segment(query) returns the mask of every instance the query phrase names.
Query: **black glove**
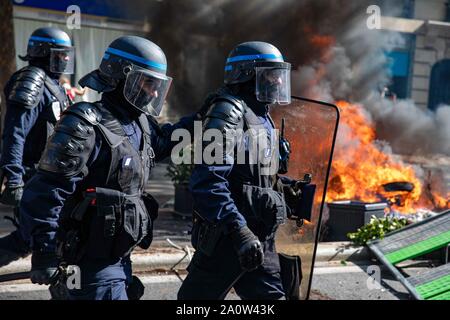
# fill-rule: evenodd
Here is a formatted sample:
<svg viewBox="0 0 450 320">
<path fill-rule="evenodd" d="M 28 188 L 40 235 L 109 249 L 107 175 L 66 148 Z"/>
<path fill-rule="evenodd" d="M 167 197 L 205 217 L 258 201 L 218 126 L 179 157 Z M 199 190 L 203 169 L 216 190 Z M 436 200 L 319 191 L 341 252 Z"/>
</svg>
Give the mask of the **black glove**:
<svg viewBox="0 0 450 320">
<path fill-rule="evenodd" d="M 277 182 L 276 187 L 276 191 L 281 192 L 285 195 L 284 196 L 288 211 L 288 215 L 289 217 L 294 214 L 294 212 L 297 206 L 297 204 L 301 196 L 301 189 L 299 188 L 298 181 L 294 180 L 288 181 L 290 182 L 282 181 L 280 178 Z"/>
<path fill-rule="evenodd" d="M 233 245 L 236 251 L 242 268 L 246 271 L 250 271 L 254 270 L 258 267 L 263 264 L 264 258 L 264 254 L 261 242 L 259 240 L 247 226 L 244 226 L 230 234 L 233 242 Z"/>
<path fill-rule="evenodd" d="M 31 266 L 30 278 L 32 283 L 45 284 L 47 285 L 55 282 L 57 278 L 59 273 L 58 271 L 59 261 L 55 253 L 43 253 L 34 251 L 32 255 L 31 261 L 32 267 Z"/>
<path fill-rule="evenodd" d="M 290 181 L 285 178 L 283 182 L 281 178 L 277 182 L 277 190 L 280 191 L 281 189 L 284 194 L 286 203 L 288 208 L 288 216 L 290 219 L 295 218 L 298 222 L 302 222 L 299 220 L 306 220 L 311 221 L 312 209 L 313 209 L 314 199 L 316 188 L 316 184 L 311 184 L 312 180 L 311 174 L 305 174 L 303 180 L 290 180 Z"/>
<path fill-rule="evenodd" d="M 19 204 L 23 194 L 23 186 L 21 185 L 15 185 L 17 186 L 10 185 L 6 185 L 4 190 L 0 198 L 0 202 L 6 205 L 17 206 Z"/>
</svg>

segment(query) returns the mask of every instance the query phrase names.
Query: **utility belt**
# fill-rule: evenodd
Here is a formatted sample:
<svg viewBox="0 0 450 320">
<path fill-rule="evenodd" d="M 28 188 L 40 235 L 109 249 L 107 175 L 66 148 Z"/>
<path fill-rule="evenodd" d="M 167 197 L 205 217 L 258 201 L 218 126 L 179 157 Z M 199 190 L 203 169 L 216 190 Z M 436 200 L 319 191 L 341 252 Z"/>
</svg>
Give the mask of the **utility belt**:
<svg viewBox="0 0 450 320">
<path fill-rule="evenodd" d="M 98 188 L 87 189 L 83 194 L 82 199 L 70 199 L 63 208 L 60 232 L 57 236 L 58 242 L 58 254 L 63 261 L 69 264 L 75 264 L 85 257 L 93 259 L 114 259 L 128 256 L 137 245 L 145 249 L 149 247 L 153 238 L 153 223 L 158 214 L 158 202 L 149 194 L 129 195 L 116 190 L 96 187 Z"/>
</svg>

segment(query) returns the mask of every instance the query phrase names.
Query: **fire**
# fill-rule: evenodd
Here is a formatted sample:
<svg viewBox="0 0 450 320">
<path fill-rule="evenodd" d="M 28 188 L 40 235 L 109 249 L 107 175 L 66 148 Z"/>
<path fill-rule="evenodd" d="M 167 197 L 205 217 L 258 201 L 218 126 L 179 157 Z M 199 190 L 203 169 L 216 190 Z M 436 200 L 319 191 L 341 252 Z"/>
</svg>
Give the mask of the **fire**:
<svg viewBox="0 0 450 320">
<path fill-rule="evenodd" d="M 303 32 L 306 37 L 308 41 L 310 46 L 314 46 L 317 50 L 317 48 L 323 48 L 326 52 L 332 46 L 336 44 L 336 40 L 332 35 L 326 34 L 319 34 L 314 32 L 311 27 L 307 26 L 303 26 Z"/>
<path fill-rule="evenodd" d="M 338 136 L 334 153 L 326 198 L 327 202 L 339 200 L 357 200 L 366 202 L 387 201 L 390 205 L 391 210 L 401 213 L 416 213 L 420 209 L 441 209 L 450 208 L 450 192 L 438 191 L 431 187 L 431 182 L 418 175 L 420 168 L 403 162 L 398 155 L 393 154 L 386 142 L 378 141 L 375 126 L 371 120 L 370 115 L 363 105 L 349 103 L 345 101 L 335 102 L 340 110 L 340 120 Z M 311 97 L 318 100 L 323 100 L 323 91 L 328 92 L 331 81 L 328 77 L 331 71 L 327 67 L 333 60 L 335 52 L 332 48 L 337 42 L 335 38 L 327 34 L 318 34 L 310 27 L 306 26 L 303 28 L 308 44 L 315 53 L 316 59 L 309 64 L 314 74 L 305 78 L 301 95 Z"/>
<path fill-rule="evenodd" d="M 332 36 L 326 35 L 319 35 L 315 34 L 315 35 L 310 36 L 309 40 L 311 43 L 313 45 L 317 47 L 323 47 L 327 48 L 335 44 L 335 40 Z"/>
<path fill-rule="evenodd" d="M 353 104 L 340 100 L 337 104 L 340 110 L 341 120 L 336 149 L 332 164 L 332 169 L 327 196 L 327 201 L 350 199 L 370 202 L 379 201 L 387 201 L 391 204 L 391 208 L 400 213 L 413 213 L 423 206 L 433 206 L 441 208 L 449 207 L 449 203 L 444 196 L 432 194 L 432 200 L 425 193 L 421 182 L 412 166 L 405 164 L 388 151 L 384 151 L 382 146 L 376 140 L 376 131 L 368 116 L 361 105 Z M 398 183 L 398 188 L 393 190 L 385 187 L 389 183 Z M 405 190 L 404 186 L 409 187 Z"/>
</svg>

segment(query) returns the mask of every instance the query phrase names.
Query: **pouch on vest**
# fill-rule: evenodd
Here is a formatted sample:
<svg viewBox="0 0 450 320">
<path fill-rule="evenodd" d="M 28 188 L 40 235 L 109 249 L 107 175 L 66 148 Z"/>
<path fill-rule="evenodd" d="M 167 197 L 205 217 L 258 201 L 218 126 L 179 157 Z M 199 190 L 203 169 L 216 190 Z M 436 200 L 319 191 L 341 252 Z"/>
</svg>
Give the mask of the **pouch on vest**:
<svg viewBox="0 0 450 320">
<path fill-rule="evenodd" d="M 142 200 L 137 196 L 130 196 L 116 190 L 104 188 L 96 188 L 95 192 L 96 198 L 96 213 L 92 218 L 90 229 L 90 236 L 88 253 L 91 258 L 119 258 L 128 255 L 134 248 L 147 234 L 148 216 Z"/>
<path fill-rule="evenodd" d="M 273 237 L 278 226 L 284 222 L 287 216 L 287 210 L 284 197 L 284 194 L 270 188 L 264 188 L 252 185 L 243 184 L 243 213 L 249 227 L 262 242 Z"/>
<path fill-rule="evenodd" d="M 149 227 L 151 231 L 152 224 L 150 217 L 148 214 L 143 201 L 138 197 L 125 197 L 122 207 L 121 214 L 122 223 L 118 227 L 115 239 L 115 244 L 113 248 L 113 257 L 123 257 L 131 253 L 132 250 L 148 235 Z"/>
</svg>

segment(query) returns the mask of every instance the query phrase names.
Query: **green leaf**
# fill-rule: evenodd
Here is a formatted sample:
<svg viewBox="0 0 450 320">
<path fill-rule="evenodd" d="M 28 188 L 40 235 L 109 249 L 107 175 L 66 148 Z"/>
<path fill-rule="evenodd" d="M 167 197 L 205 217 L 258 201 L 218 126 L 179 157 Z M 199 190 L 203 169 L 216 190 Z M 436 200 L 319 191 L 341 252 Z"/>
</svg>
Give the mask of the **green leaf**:
<svg viewBox="0 0 450 320">
<path fill-rule="evenodd" d="M 390 218 L 377 218 L 373 215 L 370 222 L 362 227 L 357 229 L 357 231 L 352 233 L 348 233 L 347 237 L 357 245 L 364 245 L 370 240 L 374 240 L 378 238 L 384 238 L 385 234 L 392 231 L 399 229 L 405 226 L 407 223 L 406 219 Z"/>
</svg>

